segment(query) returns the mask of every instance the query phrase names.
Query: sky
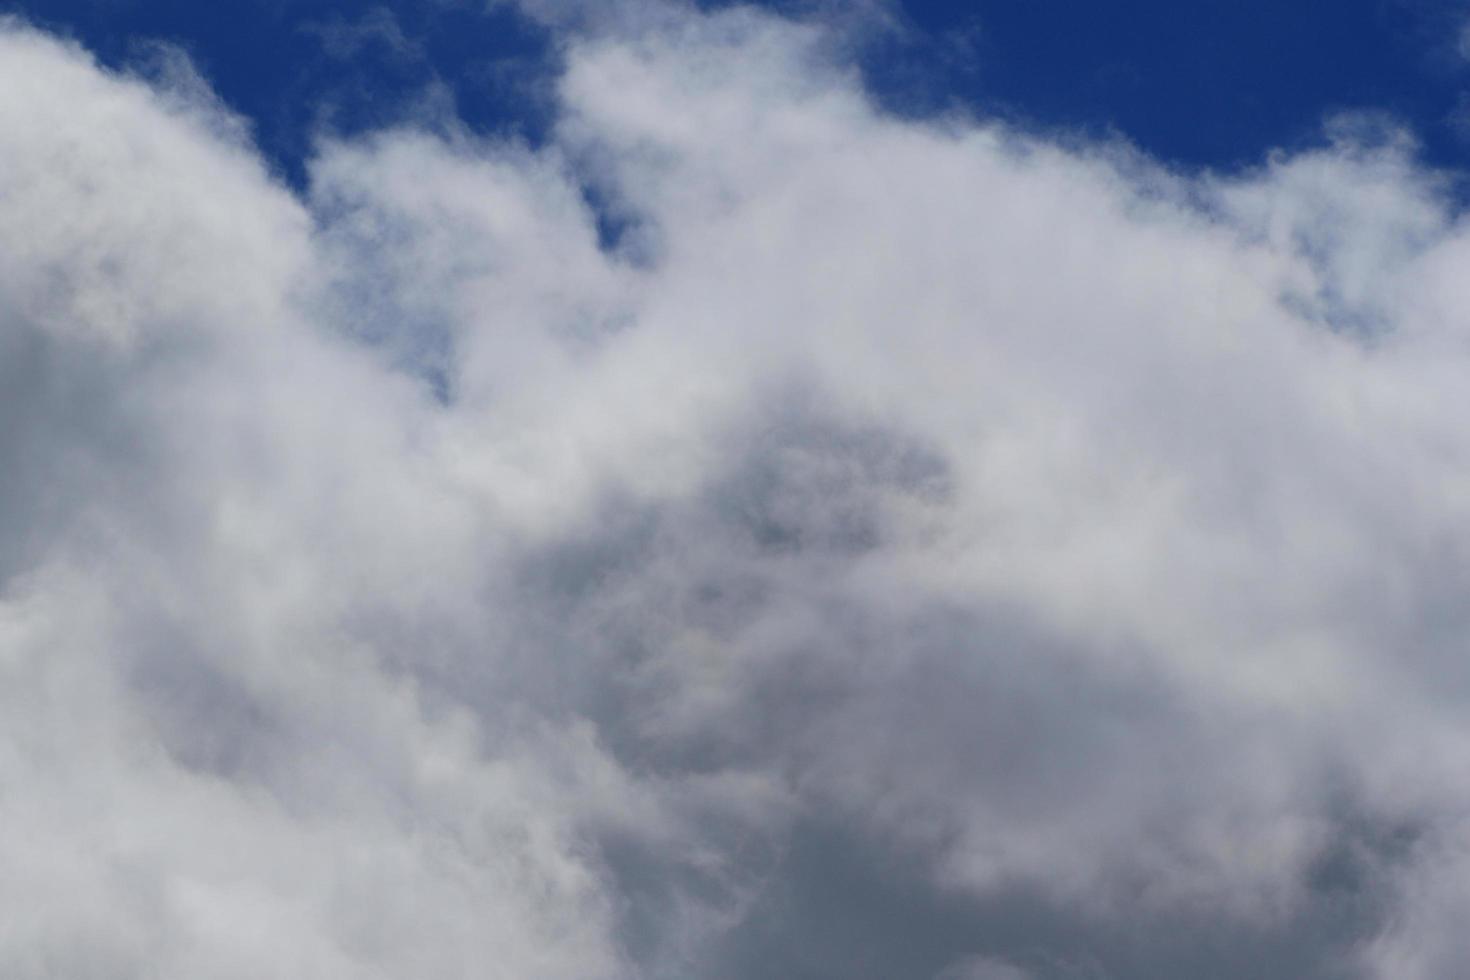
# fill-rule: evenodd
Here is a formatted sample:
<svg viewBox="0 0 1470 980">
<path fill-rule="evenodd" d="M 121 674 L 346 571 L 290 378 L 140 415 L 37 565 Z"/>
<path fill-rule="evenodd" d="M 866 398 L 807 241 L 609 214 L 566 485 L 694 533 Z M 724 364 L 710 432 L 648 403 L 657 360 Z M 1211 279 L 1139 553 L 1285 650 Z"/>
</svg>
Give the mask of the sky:
<svg viewBox="0 0 1470 980">
<path fill-rule="evenodd" d="M 958 109 L 1063 137 L 1122 138 L 1177 166 L 1237 168 L 1259 163 L 1272 150 L 1301 148 L 1319 141 L 1324 116 L 1349 111 L 1386 114 L 1412 128 L 1427 163 L 1462 167 L 1470 147 L 1464 5 L 1442 0 L 1344 0 L 1327 16 L 1307 5 L 1254 0 L 1204 0 L 1190 5 L 1151 0 L 1106 5 L 1076 0 L 977 0 L 782 0 L 765 8 L 799 18 L 841 22 L 870 92 L 888 111 L 922 118 Z M 476 132 L 541 141 L 556 112 L 547 89 L 554 87 L 561 39 L 543 22 L 507 2 L 424 0 L 386 5 L 369 0 L 258 0 L 237 4 L 201 4 L 178 0 L 5 0 L 0 9 L 80 42 L 114 69 L 148 62 L 147 47 L 162 42 L 181 47 L 232 111 L 250 119 L 258 148 L 286 179 L 300 185 L 314 140 L 323 132 L 358 133 L 409 119 L 420 121 L 429 105 Z M 724 0 L 703 0 L 705 10 L 729 6 Z"/>
<path fill-rule="evenodd" d="M 1470 959 L 1470 658 L 1470 232 L 1463 181 L 1470 149 L 1470 7 L 1413 0 L 1334 5 L 818 2 L 749 6 L 676 0 L 438 0 L 390 5 L 260 0 L 224 5 L 78 0 L 7 4 L 0 43 L 0 976 L 32 980 L 205 980 L 270 977 L 556 980 L 1174 980 L 1451 980 Z"/>
</svg>

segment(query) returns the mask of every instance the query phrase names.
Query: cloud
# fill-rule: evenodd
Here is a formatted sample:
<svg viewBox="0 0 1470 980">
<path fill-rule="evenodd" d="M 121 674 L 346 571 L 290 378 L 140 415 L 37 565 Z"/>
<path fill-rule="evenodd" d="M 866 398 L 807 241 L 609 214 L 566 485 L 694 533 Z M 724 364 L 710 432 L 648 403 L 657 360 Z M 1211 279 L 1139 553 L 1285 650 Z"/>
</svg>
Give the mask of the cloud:
<svg viewBox="0 0 1470 980">
<path fill-rule="evenodd" d="M 952 966 L 941 973 L 936 980 L 1025 980 L 1025 973 L 1008 964 L 990 959 L 974 958 Z"/>
<path fill-rule="evenodd" d="M 1467 714 L 1462 644 L 1467 516 L 1465 228 L 1443 185 L 1390 130 L 1338 123 L 1324 145 L 1235 175 L 1181 176 L 1117 145 L 1058 146 L 980 119 L 896 120 L 876 110 L 817 22 L 633 3 L 597 30 L 567 30 L 557 129 L 541 148 L 406 127 L 323 144 L 304 196 L 281 187 L 194 74 L 164 71 L 148 82 L 103 72 L 79 49 L 10 23 L 0 40 L 0 660 L 0 974 L 19 977 L 1232 976 L 1452 977 L 1464 910 Z"/>
<path fill-rule="evenodd" d="M 423 61 L 425 54 L 422 43 L 408 36 L 389 7 L 373 6 L 355 20 L 336 15 L 323 21 L 307 23 L 300 30 L 318 38 L 325 54 L 332 59 L 346 61 L 360 56 L 364 50 L 376 50 L 390 62 L 403 64 Z"/>
</svg>

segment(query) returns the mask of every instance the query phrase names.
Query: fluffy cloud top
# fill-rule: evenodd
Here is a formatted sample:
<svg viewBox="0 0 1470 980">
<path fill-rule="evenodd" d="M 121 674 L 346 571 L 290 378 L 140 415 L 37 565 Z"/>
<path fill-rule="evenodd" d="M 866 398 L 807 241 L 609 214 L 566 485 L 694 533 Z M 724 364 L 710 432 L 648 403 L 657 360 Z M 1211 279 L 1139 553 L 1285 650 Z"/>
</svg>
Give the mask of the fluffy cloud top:
<svg viewBox="0 0 1470 980">
<path fill-rule="evenodd" d="M 1402 136 L 1344 121 L 1328 145 L 1233 176 L 1175 174 L 1118 146 L 1058 146 L 982 120 L 900 121 L 877 113 L 821 28 L 754 13 L 632 4 L 567 30 L 555 137 L 540 147 L 406 128 L 321 146 L 305 196 L 274 182 L 235 119 L 190 78 L 146 82 L 101 71 L 83 51 L 12 22 L 0 28 L 0 975 L 19 978 L 635 978 L 1456 977 L 1470 954 L 1462 923 L 1470 911 L 1470 661 L 1465 658 L 1470 513 L 1470 229 Z"/>
</svg>

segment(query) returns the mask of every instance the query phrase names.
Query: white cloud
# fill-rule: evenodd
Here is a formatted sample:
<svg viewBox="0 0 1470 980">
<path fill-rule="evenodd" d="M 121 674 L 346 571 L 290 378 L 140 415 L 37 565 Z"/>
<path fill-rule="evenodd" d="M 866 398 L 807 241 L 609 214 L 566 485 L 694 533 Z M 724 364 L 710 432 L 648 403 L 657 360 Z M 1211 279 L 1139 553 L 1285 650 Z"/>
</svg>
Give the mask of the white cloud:
<svg viewBox="0 0 1470 980">
<path fill-rule="evenodd" d="M 758 933 L 770 907 L 855 873 L 878 908 L 895 862 L 970 927 L 946 949 L 909 942 L 899 924 L 857 937 L 913 975 L 1009 975 L 1067 961 L 1160 976 L 1253 935 L 1304 976 L 1346 963 L 1380 977 L 1452 976 L 1465 860 L 1454 846 L 1470 804 L 1458 774 L 1470 736 L 1461 641 L 1468 494 L 1465 226 L 1403 142 L 1354 134 L 1244 175 L 1182 178 L 1118 147 L 1057 148 L 982 121 L 903 122 L 877 114 L 818 29 L 756 14 L 631 5 L 613 27 L 568 37 L 559 129 L 544 149 L 398 130 L 323 147 L 304 201 L 276 185 L 208 92 L 107 75 L 77 50 L 11 24 L 0 40 L 0 741 L 0 974 L 21 977 L 572 977 L 749 975 L 754 956 L 839 976 L 866 969 L 793 912 L 782 933 Z M 600 249 L 589 184 L 628 222 L 618 249 Z M 864 916 L 854 887 L 823 914 Z"/>
</svg>

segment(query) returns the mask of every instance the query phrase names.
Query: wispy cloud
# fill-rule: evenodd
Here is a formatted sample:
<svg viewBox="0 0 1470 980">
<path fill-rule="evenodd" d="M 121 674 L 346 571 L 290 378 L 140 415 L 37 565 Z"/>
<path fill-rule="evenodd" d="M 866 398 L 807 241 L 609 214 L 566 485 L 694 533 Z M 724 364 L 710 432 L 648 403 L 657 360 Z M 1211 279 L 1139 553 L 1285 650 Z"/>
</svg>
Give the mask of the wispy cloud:
<svg viewBox="0 0 1470 980">
<path fill-rule="evenodd" d="M 392 61 L 411 63 L 423 61 L 425 53 L 422 43 L 406 34 L 392 10 L 382 5 L 371 8 L 354 20 L 337 15 L 324 20 L 308 22 L 300 30 L 318 38 L 326 55 L 337 60 L 355 59 L 368 50 Z"/>
</svg>

